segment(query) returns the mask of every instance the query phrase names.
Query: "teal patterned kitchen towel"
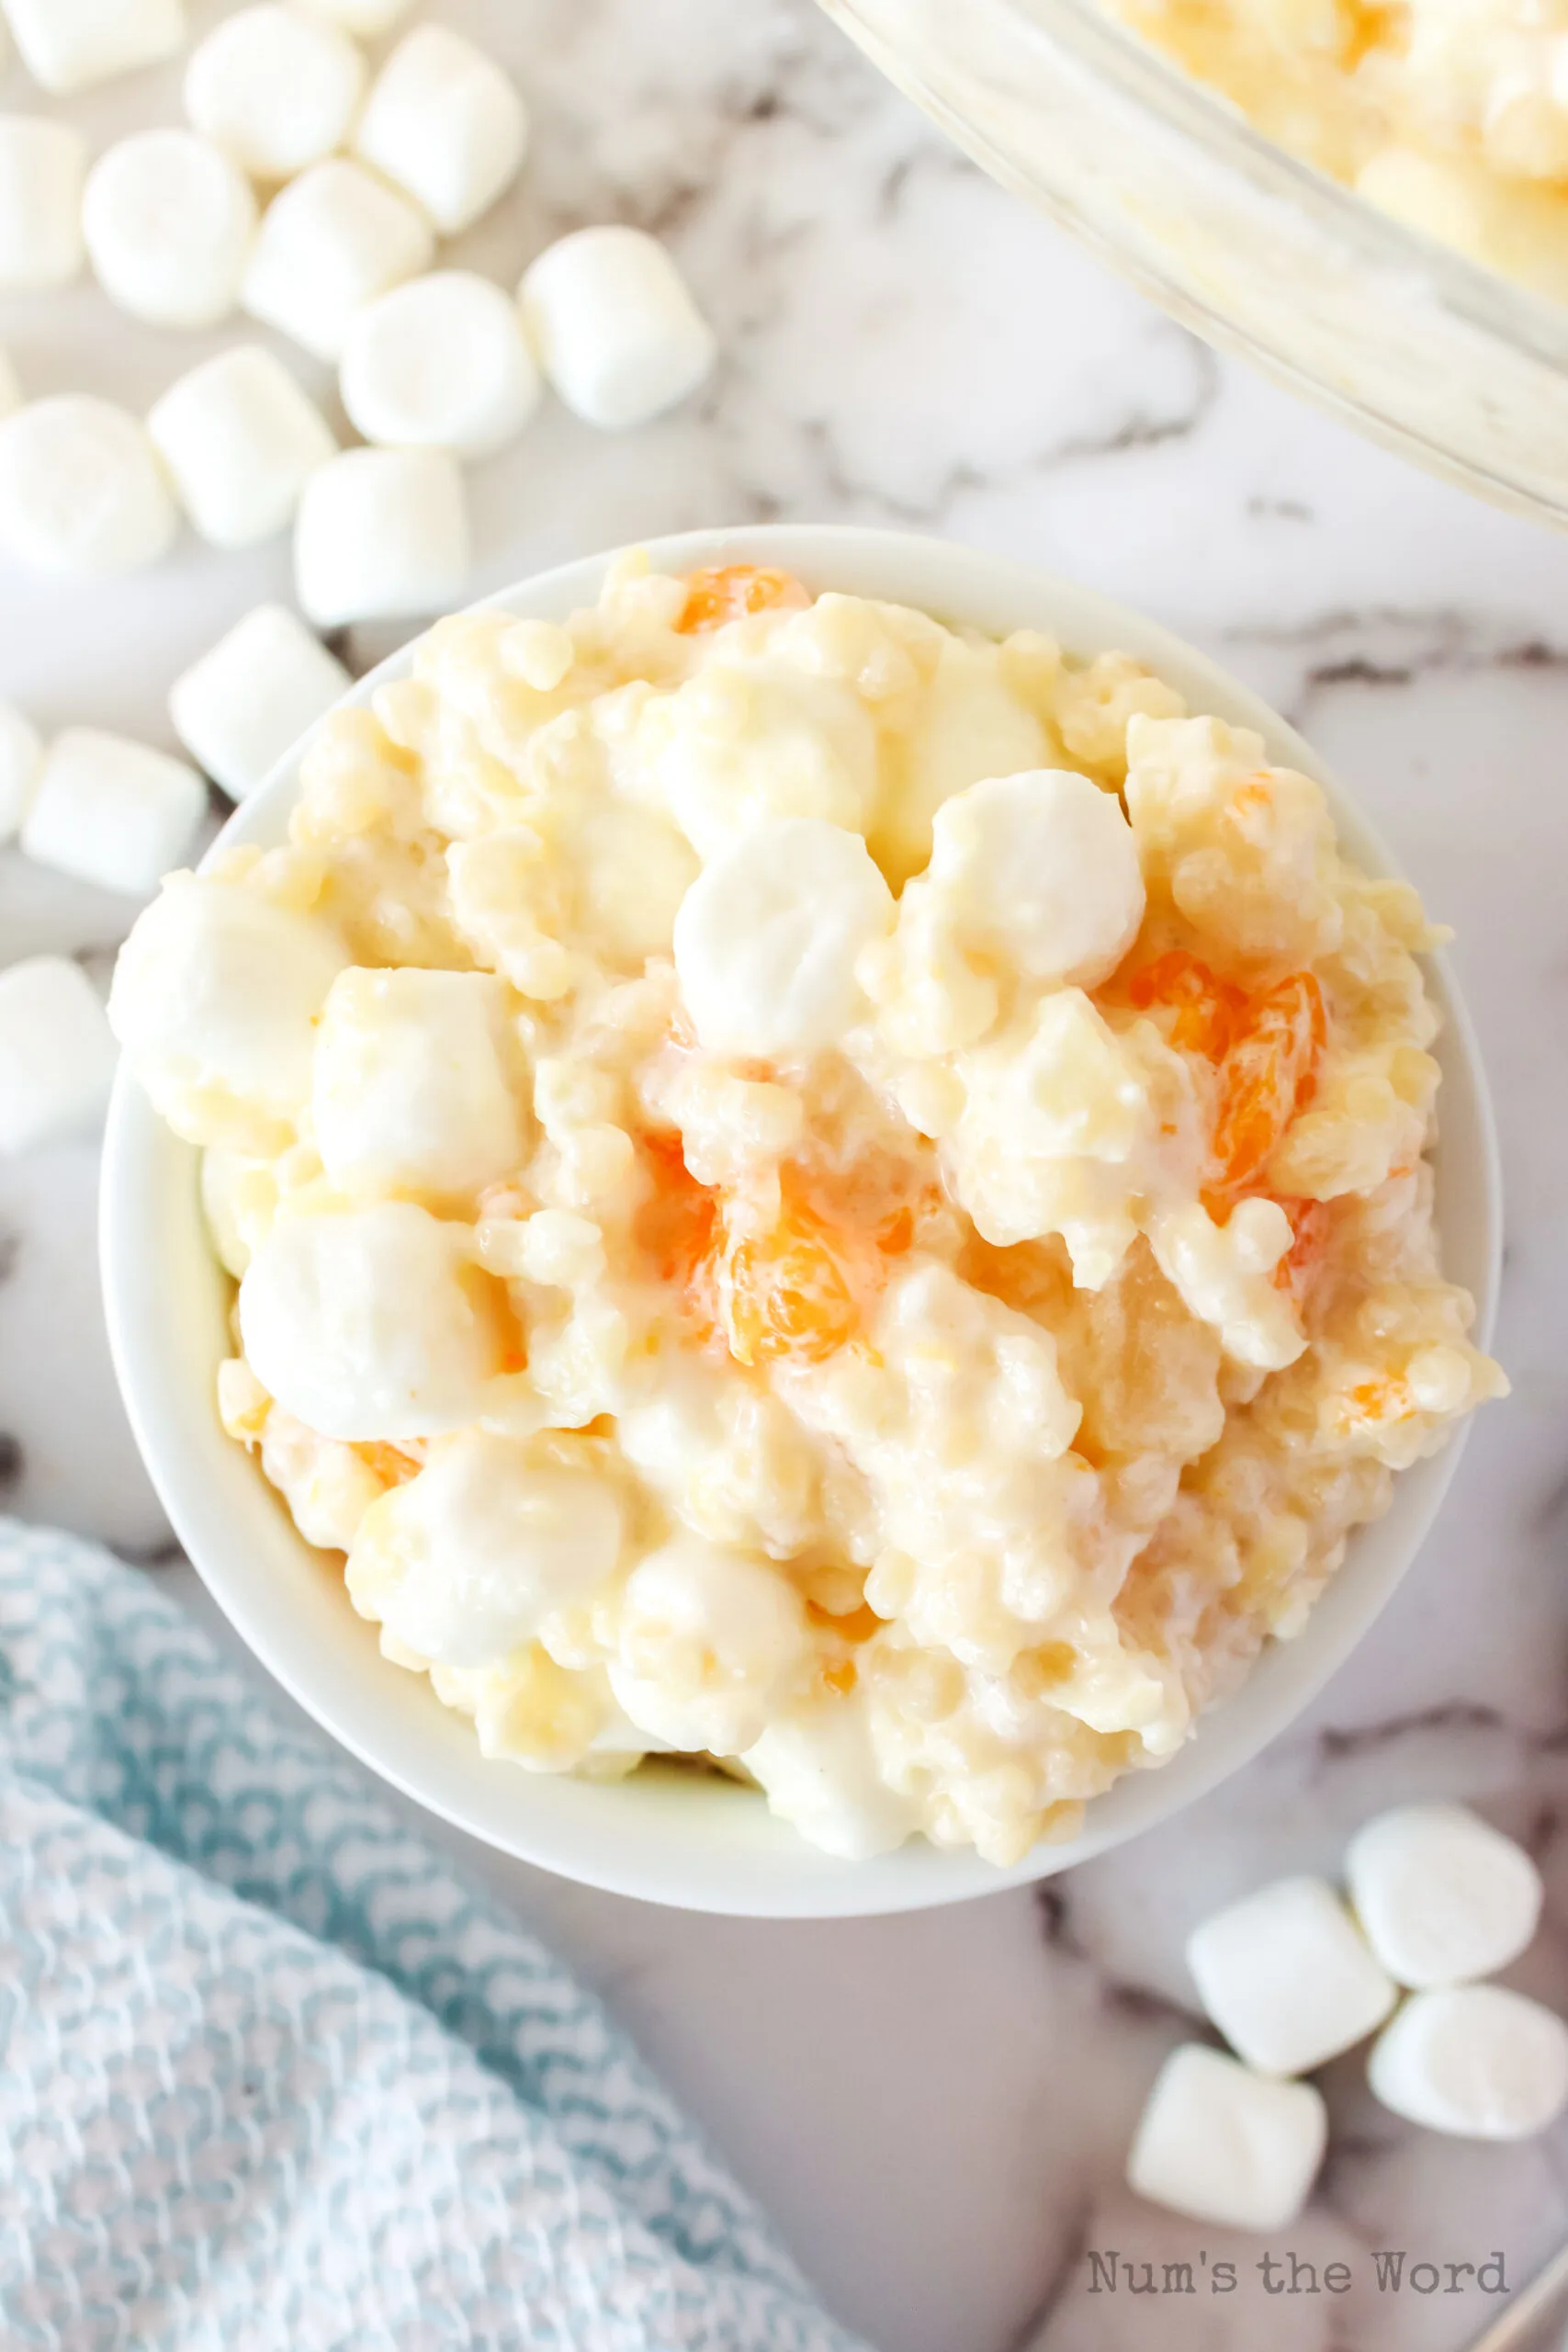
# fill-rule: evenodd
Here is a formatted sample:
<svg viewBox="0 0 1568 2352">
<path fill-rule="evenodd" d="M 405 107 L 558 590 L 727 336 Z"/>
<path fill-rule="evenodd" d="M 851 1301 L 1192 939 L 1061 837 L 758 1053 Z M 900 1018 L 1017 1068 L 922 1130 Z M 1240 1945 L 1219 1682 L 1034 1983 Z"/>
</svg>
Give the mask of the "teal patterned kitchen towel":
<svg viewBox="0 0 1568 2352">
<path fill-rule="evenodd" d="M 273 1715 L 262 1696 L 147 1579 L 78 1540 L 0 1520 L 0 2343 L 7 2352 L 855 2352 L 850 2338 L 821 2313 L 767 2226 L 592 1999 L 551 1955 L 405 1826 L 355 1766 Z"/>
</svg>

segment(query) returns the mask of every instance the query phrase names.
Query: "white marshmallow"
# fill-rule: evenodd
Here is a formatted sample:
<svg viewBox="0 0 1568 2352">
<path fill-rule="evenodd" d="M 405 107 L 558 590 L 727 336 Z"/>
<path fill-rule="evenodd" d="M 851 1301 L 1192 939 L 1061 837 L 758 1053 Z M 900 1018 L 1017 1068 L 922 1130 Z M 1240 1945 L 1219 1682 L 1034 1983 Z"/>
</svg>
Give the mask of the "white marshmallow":
<svg viewBox="0 0 1568 2352">
<path fill-rule="evenodd" d="M 1347 1876 L 1352 1902 L 1372 1950 L 1396 1983 L 1415 1988 L 1444 1986 L 1495 1974 L 1521 1954 L 1535 1934 L 1544 1897 L 1540 1875 L 1529 1854 L 1483 1820 L 1459 1804 L 1427 1804 L 1399 1807 L 1367 1823 L 1348 1847 Z"/>
<path fill-rule="evenodd" d="M 583 420 L 603 429 L 620 430 L 642 424 L 688 396 L 712 370 L 717 345 L 669 253 L 656 239 L 630 227 L 612 225 L 581 230 L 558 241 L 531 264 L 519 288 L 525 318 L 547 377 L 566 405 Z"/>
<path fill-rule="evenodd" d="M 383 1498 L 363 1523 L 346 1566 L 349 1598 L 417 1656 L 462 1669 L 496 1666 L 534 1639 L 550 1614 L 588 1600 L 615 1567 L 625 1536 L 622 1499 L 607 1479 L 512 1439 L 471 1430 L 438 1449 L 419 1476 Z"/>
<path fill-rule="evenodd" d="M 25 404 L 25 396 L 14 365 L 6 352 L 0 347 L 0 421 L 16 413 Z"/>
<path fill-rule="evenodd" d="M 673 941 L 677 974 L 701 1044 L 711 1052 L 738 1056 L 813 1053 L 840 1038 L 865 1002 L 854 976 L 862 950 L 893 928 L 895 902 L 861 835 L 817 819 L 795 817 L 761 824 L 719 853 L 688 890 L 675 919 Z"/>
<path fill-rule="evenodd" d="M 22 712 L 9 703 L 0 702 L 0 843 L 11 839 L 18 830 L 31 802 L 42 763 L 42 741 L 37 730 Z"/>
<path fill-rule="evenodd" d="M 467 1227 L 439 1221 L 412 1203 L 387 1202 L 344 1214 L 297 1215 L 281 1219 L 257 1249 L 239 1288 L 239 1317 L 244 1351 L 258 1379 L 277 1402 L 319 1434 L 352 1442 L 436 1435 L 471 1424 L 484 1413 L 490 1384 L 502 1366 L 503 1342 L 499 1310 L 503 1293 L 466 1261 Z"/>
<path fill-rule="evenodd" d="M 118 573 L 149 566 L 165 552 L 178 529 L 178 514 L 161 471 L 153 447 L 139 420 L 117 406 L 89 396 L 67 393 L 30 403 L 0 424 L 0 549 L 31 569 L 53 572 Z"/>
<path fill-rule="evenodd" d="M 19 839 L 26 855 L 84 880 L 131 897 L 147 897 L 186 854 L 208 805 L 203 779 L 185 763 L 134 741 L 95 729 L 76 728 L 64 730 L 49 746 Z"/>
<path fill-rule="evenodd" d="M 1071 771 L 1039 770 L 978 782 L 943 802 L 934 819 L 931 874 L 961 944 L 1042 982 L 1091 988 L 1109 976 L 1134 941 L 1143 915 L 1145 895 L 1134 836 L 1116 797 Z"/>
<path fill-rule="evenodd" d="M 256 203 L 248 180 L 222 150 L 188 130 L 167 129 L 143 132 L 109 147 L 89 173 L 83 203 L 83 231 L 96 276 L 109 300 L 133 316 L 164 326 L 193 328 L 215 323 L 233 311 L 256 223 Z"/>
<path fill-rule="evenodd" d="M 1205 2045 L 1187 2044 L 1171 2051 L 1156 2080 L 1135 2136 L 1125 2176 L 1134 2193 L 1156 2204 L 1213 2225 L 1264 2232 L 1285 2227 L 1300 2214 L 1320 2166 L 1326 2143 L 1327 2114 L 1320 2093 L 1311 2085 L 1266 2078 Z"/>
<path fill-rule="evenodd" d="M 771 1813 L 794 1826 L 813 1845 L 845 1860 L 863 1860 L 897 1849 L 918 1826 L 915 1801 L 890 1789 L 878 1771 L 863 1694 L 858 1690 L 843 1695 L 826 1690 L 776 1715 L 742 1760 L 767 1797 Z"/>
<path fill-rule="evenodd" d="M 81 968 L 66 957 L 39 955 L 0 970 L 0 1155 L 17 1153 L 52 1141 L 88 1125 L 103 1109 L 117 1062 L 115 1045 L 97 996 Z"/>
<path fill-rule="evenodd" d="M 516 176 L 526 148 L 528 123 L 523 98 L 504 71 L 480 49 L 444 26 L 424 23 L 404 37 L 374 82 L 354 138 L 355 153 L 416 200 L 442 235 L 457 235 L 487 211 Z"/>
<path fill-rule="evenodd" d="M 223 149 L 243 171 L 263 181 L 284 181 L 344 145 L 367 82 L 365 58 L 344 31 L 321 17 L 267 0 L 224 19 L 196 47 L 186 67 L 184 90 L 186 109 L 195 128 Z"/>
<path fill-rule="evenodd" d="M 316 472 L 306 486 L 296 523 L 295 565 L 298 597 L 308 617 L 323 629 L 353 621 L 438 614 L 462 602 L 472 561 L 462 475 L 455 459 L 444 450 L 358 449 L 344 452 Z"/>
<path fill-rule="evenodd" d="M 257 1149 L 280 1148 L 275 1128 L 294 1120 L 309 1098 L 315 1027 L 331 985 L 350 960 L 344 941 L 321 919 L 278 906 L 256 891 L 177 872 L 138 920 L 118 959 L 108 1006 L 110 1023 L 155 1107 L 186 1140 L 247 1147 L 246 1124 L 261 1126 Z"/>
<path fill-rule="evenodd" d="M 622 1596 L 616 1659 L 608 1669 L 615 1699 L 635 1725 L 675 1749 L 734 1756 L 754 1746 L 763 1734 L 774 1694 L 802 1662 L 809 1646 L 804 1607 L 794 1585 L 765 1558 L 682 1532 L 643 1559 L 628 1577 Z"/>
<path fill-rule="evenodd" d="M 28 72 L 51 94 L 63 95 L 175 55 L 185 41 L 186 27 L 182 0 L 5 0 L 6 13 Z"/>
<path fill-rule="evenodd" d="M 261 345 L 236 345 L 224 350 L 179 379 L 154 405 L 146 423 L 194 528 L 209 543 L 226 549 L 251 546 L 284 529 L 292 519 L 308 478 L 337 452 L 337 440 L 321 412 L 280 360 Z"/>
<path fill-rule="evenodd" d="M 282 758 L 347 690 L 351 683 L 349 673 L 287 607 L 267 604 L 253 609 L 174 684 L 168 704 L 175 731 L 187 751 L 231 798 L 241 800 L 265 779 Z"/>
<path fill-rule="evenodd" d="M 508 991 L 503 982 L 486 973 L 408 969 L 350 969 L 338 977 L 323 1008 L 314 1057 L 312 1102 L 315 1138 L 328 1179 L 343 1193 L 418 1193 L 439 1199 L 469 1195 L 520 1167 L 525 1141 L 519 1103 L 509 1084 L 503 1053 Z"/>
<path fill-rule="evenodd" d="M 517 307 L 493 282 L 470 272 L 437 271 L 395 288 L 356 314 L 345 337 L 340 377 L 341 398 L 352 424 L 367 441 L 394 447 L 439 447 L 473 460 L 498 452 L 521 432 L 536 407 L 543 388 Z"/>
<path fill-rule="evenodd" d="M 349 158 L 331 158 L 310 167 L 278 192 L 263 216 L 242 287 L 241 301 L 249 313 L 289 336 L 321 360 L 337 360 L 351 317 L 367 301 L 429 267 L 434 248 L 429 227 L 412 204 Z"/>
<path fill-rule="evenodd" d="M 301 0 L 310 13 L 340 25 L 351 33 L 363 38 L 373 39 L 387 31 L 408 12 L 412 0 Z"/>
<path fill-rule="evenodd" d="M 0 115 L 0 288 L 17 289 L 59 286 L 72 281 L 82 269 L 85 251 L 82 232 L 82 196 L 88 167 L 88 147 L 75 129 L 38 116 Z"/>
<path fill-rule="evenodd" d="M 1388 2016 L 1397 1994 L 1332 1887 L 1320 1879 L 1303 1876 L 1275 1882 L 1201 1924 L 1189 1939 L 1186 1956 L 1206 2012 L 1247 2063 L 1268 2074 L 1285 2075 L 1307 2073 L 1365 2038 Z"/>
<path fill-rule="evenodd" d="M 1380 2037 L 1369 2059 L 1369 2082 L 1376 2097 L 1395 2113 L 1427 2128 L 1459 2136 L 1498 2141 L 1528 2138 L 1546 2129 L 1568 2104 L 1568 2026 L 1554 2012 L 1516 1992 L 1490 1984 L 1431 1989 L 1413 1995 Z"/>
</svg>

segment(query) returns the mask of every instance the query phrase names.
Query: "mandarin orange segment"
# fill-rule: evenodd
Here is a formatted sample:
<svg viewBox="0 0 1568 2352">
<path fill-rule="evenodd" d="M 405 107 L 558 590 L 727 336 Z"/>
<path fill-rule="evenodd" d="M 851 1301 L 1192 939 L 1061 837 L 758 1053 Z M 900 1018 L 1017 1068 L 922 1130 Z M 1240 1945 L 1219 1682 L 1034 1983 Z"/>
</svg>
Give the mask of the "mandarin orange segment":
<svg viewBox="0 0 1568 2352">
<path fill-rule="evenodd" d="M 1318 1272 L 1332 1217 L 1327 1203 L 1292 1198 L 1279 1203 L 1288 1216 L 1293 1234 L 1292 1246 L 1274 1269 L 1273 1281 L 1277 1287 L 1290 1290 L 1300 1300 Z"/>
<path fill-rule="evenodd" d="M 353 1450 L 367 1464 L 385 1487 L 389 1488 L 410 1481 L 419 1475 L 423 1466 L 422 1462 L 396 1446 L 383 1442 L 366 1442 L 355 1444 Z"/>
<path fill-rule="evenodd" d="M 1175 1016 L 1168 1035 L 1172 1045 L 1217 1063 L 1224 1058 L 1247 1000 L 1238 987 L 1221 978 L 1189 951 L 1171 950 L 1131 977 L 1128 997 L 1136 1010 L 1146 1011 L 1156 1005 L 1171 1010 Z"/>
<path fill-rule="evenodd" d="M 772 568 L 744 564 L 697 571 L 689 576 L 687 601 L 676 628 L 682 633 L 692 634 L 718 628 L 744 616 L 773 609 L 805 609 L 813 600 L 804 585 L 790 574 Z"/>
<path fill-rule="evenodd" d="M 778 1362 L 819 1363 L 846 1343 L 858 1328 L 859 1314 L 845 1274 L 817 1220 L 797 1204 L 786 1204 L 777 1226 L 766 1236 L 743 1238 L 726 1250 L 720 1287 L 722 1319 L 730 1353 L 741 1363 Z"/>
<path fill-rule="evenodd" d="M 1261 1172 L 1294 1117 L 1310 1101 L 1315 1086 L 1317 1062 L 1326 1038 L 1326 1018 L 1321 989 L 1313 973 L 1296 973 L 1247 1002 L 1237 1022 L 1221 1066 L 1220 1104 L 1213 1148 L 1223 1182 L 1233 1191 L 1246 1186 Z"/>
</svg>

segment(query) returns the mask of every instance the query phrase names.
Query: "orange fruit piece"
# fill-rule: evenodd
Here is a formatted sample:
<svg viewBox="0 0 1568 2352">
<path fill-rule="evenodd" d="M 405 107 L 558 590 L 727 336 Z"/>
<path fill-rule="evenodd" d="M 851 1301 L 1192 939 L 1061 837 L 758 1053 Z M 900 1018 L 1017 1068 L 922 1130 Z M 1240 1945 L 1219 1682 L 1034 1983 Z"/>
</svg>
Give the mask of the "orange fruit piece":
<svg viewBox="0 0 1568 2352">
<path fill-rule="evenodd" d="M 1319 983 L 1310 971 L 1294 974 L 1247 1002 L 1235 1026 L 1220 1069 L 1220 1103 L 1213 1148 L 1223 1183 L 1233 1190 L 1247 1186 L 1262 1170 L 1294 1117 L 1310 1101 L 1315 1087 L 1317 1063 L 1326 1038 L 1326 1016 Z"/>
<path fill-rule="evenodd" d="M 721 1261 L 718 1286 L 721 1322 L 731 1355 L 742 1364 L 780 1361 L 819 1363 L 852 1339 L 861 1319 L 850 1284 L 820 1222 L 801 1203 L 786 1201 L 777 1226 L 764 1237 L 749 1236 L 727 1244 Z"/>
<path fill-rule="evenodd" d="M 1132 976 L 1127 989 L 1134 1007 L 1144 1012 L 1157 1004 L 1175 1012 L 1168 1037 L 1172 1045 L 1217 1063 L 1224 1058 L 1247 1001 L 1240 989 L 1216 976 L 1205 964 L 1186 950 L 1171 950 Z"/>
<path fill-rule="evenodd" d="M 717 628 L 734 620 L 771 609 L 805 609 L 813 600 L 804 585 L 793 576 L 776 569 L 746 565 L 733 565 L 699 571 L 689 576 L 687 601 L 676 628 L 682 633 L 691 634 Z"/>
<path fill-rule="evenodd" d="M 1291 1290 L 1299 1300 L 1310 1287 L 1317 1272 L 1332 1221 L 1328 1204 L 1311 1200 L 1291 1198 L 1279 1203 L 1290 1218 L 1293 1238 L 1292 1246 L 1274 1269 L 1273 1280 L 1276 1287 Z"/>
<path fill-rule="evenodd" d="M 408 1482 L 419 1475 L 423 1466 L 423 1463 L 391 1443 L 381 1442 L 367 1442 L 355 1444 L 353 1449 L 367 1465 L 384 1487 L 389 1488 Z"/>
</svg>

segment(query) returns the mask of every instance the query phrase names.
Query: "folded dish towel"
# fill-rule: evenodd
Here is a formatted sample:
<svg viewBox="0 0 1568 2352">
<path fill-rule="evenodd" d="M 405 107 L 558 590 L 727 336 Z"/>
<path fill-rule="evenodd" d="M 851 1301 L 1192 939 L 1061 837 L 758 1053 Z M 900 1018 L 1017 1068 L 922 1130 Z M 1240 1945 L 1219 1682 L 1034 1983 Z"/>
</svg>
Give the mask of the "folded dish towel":
<svg viewBox="0 0 1568 2352">
<path fill-rule="evenodd" d="M 350 1762 L 278 1720 L 200 1631 L 142 1577 L 78 1540 L 0 1521 L 0 2341 L 9 2352 L 312 2352 L 560 2347 L 560 2352 L 855 2352 L 851 2339 L 821 2313 L 768 2228 L 592 2000 L 559 1963 L 406 1827 Z"/>
</svg>

